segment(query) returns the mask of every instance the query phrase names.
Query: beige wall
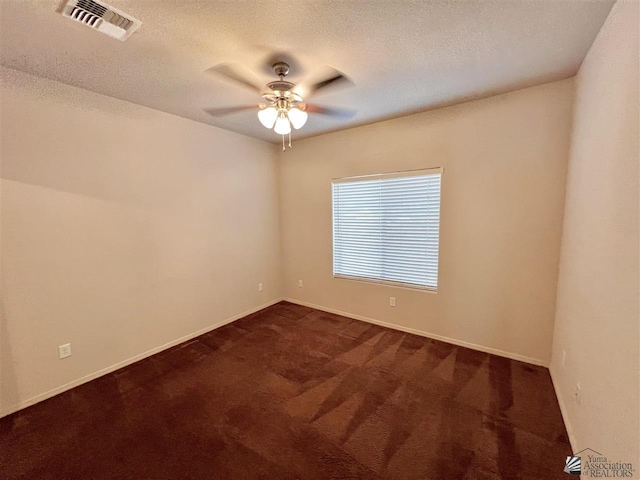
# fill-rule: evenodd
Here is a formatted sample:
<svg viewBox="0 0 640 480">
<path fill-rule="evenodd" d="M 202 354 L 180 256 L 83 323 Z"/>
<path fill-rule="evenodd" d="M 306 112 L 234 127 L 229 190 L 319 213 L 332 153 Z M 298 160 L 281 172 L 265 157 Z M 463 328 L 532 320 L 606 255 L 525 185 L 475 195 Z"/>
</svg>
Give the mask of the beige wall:
<svg viewBox="0 0 640 480">
<path fill-rule="evenodd" d="M 2 295 L 0 331 L 0 413 L 6 413 L 77 380 L 280 298 L 277 181 L 274 148 L 263 142 L 108 97 L 2 68 L 1 104 L 2 214 Z M 66 360 L 57 360 L 57 345 L 71 342 L 73 355 Z M 257 283 L 264 282 L 264 291 L 258 292 Z"/>
<path fill-rule="evenodd" d="M 639 349 L 639 243 L 638 228 L 639 206 L 638 188 L 639 172 L 639 63 L 638 2 L 617 1 L 576 77 L 576 98 L 572 144 L 569 167 L 551 371 L 575 450 L 591 447 L 613 461 L 635 461 L 636 478 L 640 478 L 639 439 Z M 580 404 L 573 398 L 578 382 L 581 388 Z"/>
<path fill-rule="evenodd" d="M 541 364 L 549 361 L 554 317 L 566 169 L 570 134 L 574 80 L 570 79 L 465 104 L 294 142 L 293 149 L 280 156 L 280 203 L 282 226 L 284 295 L 297 301 L 370 319 Z M 443 167 L 439 290 L 438 294 L 332 278 L 331 178 L 439 166 Z M 397 307 L 389 308 L 389 296 L 397 297 Z M 299 278 L 305 287 L 297 287 Z"/>
</svg>

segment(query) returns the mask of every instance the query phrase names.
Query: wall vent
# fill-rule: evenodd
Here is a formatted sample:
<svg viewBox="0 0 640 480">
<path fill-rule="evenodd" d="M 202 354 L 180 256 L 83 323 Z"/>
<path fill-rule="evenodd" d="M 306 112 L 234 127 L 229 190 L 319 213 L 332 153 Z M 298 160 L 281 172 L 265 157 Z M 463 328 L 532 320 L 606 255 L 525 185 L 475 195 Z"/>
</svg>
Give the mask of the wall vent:
<svg viewBox="0 0 640 480">
<path fill-rule="evenodd" d="M 102 2 L 94 0 L 68 0 L 63 6 L 60 12 L 63 16 L 67 17 L 84 24 L 92 28 L 122 41 L 126 39 L 136 30 L 140 27 L 141 23 L 140 21 Z"/>
</svg>

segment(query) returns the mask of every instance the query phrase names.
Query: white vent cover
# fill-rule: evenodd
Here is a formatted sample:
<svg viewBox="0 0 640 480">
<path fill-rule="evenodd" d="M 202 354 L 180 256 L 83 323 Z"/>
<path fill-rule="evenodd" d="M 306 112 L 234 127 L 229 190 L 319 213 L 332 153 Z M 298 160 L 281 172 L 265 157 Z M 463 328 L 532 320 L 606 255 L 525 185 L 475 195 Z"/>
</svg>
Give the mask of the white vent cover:
<svg viewBox="0 0 640 480">
<path fill-rule="evenodd" d="M 140 21 L 102 2 L 94 0 L 68 0 L 64 5 L 60 13 L 64 16 L 84 24 L 96 30 L 123 41 L 129 37 L 141 25 Z"/>
</svg>

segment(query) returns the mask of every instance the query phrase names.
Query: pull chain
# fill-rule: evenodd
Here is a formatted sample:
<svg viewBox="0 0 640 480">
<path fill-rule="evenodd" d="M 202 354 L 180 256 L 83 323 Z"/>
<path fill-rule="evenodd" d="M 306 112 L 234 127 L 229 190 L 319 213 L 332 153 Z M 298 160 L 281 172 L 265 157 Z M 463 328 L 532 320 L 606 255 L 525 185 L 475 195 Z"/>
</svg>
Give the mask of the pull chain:
<svg viewBox="0 0 640 480">
<path fill-rule="evenodd" d="M 289 143 L 288 145 L 290 149 L 291 147 L 291 132 L 289 132 Z"/>
<path fill-rule="evenodd" d="M 285 150 L 285 135 L 282 135 L 282 149 L 284 153 Z"/>
</svg>

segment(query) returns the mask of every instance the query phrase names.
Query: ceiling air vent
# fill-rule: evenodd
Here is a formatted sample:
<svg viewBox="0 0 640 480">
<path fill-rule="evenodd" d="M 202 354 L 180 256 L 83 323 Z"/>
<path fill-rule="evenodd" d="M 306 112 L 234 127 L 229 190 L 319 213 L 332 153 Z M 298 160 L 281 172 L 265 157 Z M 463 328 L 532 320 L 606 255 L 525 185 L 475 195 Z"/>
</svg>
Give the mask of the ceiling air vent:
<svg viewBox="0 0 640 480">
<path fill-rule="evenodd" d="M 68 0 L 62 8 L 61 13 L 64 16 L 84 24 L 92 28 L 122 41 L 129 37 L 141 25 L 140 21 L 104 3 L 93 0 Z"/>
</svg>

